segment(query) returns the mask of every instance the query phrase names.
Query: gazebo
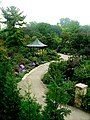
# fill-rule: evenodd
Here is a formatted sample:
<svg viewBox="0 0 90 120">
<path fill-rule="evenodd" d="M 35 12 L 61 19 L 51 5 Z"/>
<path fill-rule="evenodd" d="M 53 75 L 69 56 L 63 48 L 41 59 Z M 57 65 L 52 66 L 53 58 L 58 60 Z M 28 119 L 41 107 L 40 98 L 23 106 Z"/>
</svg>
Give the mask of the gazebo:
<svg viewBox="0 0 90 120">
<path fill-rule="evenodd" d="M 43 48 L 47 47 L 48 46 L 44 44 L 39 40 L 37 39 L 31 43 L 26 46 L 29 48 L 33 48 L 33 49 L 35 52 L 35 54 L 42 54 L 43 50 Z M 36 49 L 35 50 L 35 48 L 36 48 Z"/>
<path fill-rule="evenodd" d="M 43 48 L 48 46 L 44 44 L 40 41 L 41 40 L 36 39 L 35 41 L 27 45 L 27 47 L 34 48 Z"/>
</svg>

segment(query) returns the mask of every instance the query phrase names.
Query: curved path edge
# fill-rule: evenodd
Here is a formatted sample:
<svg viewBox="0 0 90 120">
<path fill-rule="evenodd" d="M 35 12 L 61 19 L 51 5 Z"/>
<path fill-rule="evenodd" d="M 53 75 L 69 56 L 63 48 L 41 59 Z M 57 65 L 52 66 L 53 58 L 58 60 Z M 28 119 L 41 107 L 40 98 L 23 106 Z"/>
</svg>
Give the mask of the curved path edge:
<svg viewBox="0 0 90 120">
<path fill-rule="evenodd" d="M 48 70 L 48 69 L 50 62 L 43 64 L 35 68 L 28 73 L 26 74 L 25 75 L 22 79 L 23 80 L 18 83 L 18 88 L 22 89 L 20 90 L 20 94 L 23 96 L 25 95 L 25 91 L 28 92 L 30 92 L 32 97 L 35 96 L 36 99 L 38 103 L 42 105 L 43 107 L 45 104 L 45 94 L 47 90 L 46 86 L 42 83 L 41 79 Z M 66 117 L 65 120 L 90 120 L 90 114 L 87 113 L 83 111 L 73 107 L 69 106 L 69 109 L 71 109 L 71 114 Z"/>
</svg>

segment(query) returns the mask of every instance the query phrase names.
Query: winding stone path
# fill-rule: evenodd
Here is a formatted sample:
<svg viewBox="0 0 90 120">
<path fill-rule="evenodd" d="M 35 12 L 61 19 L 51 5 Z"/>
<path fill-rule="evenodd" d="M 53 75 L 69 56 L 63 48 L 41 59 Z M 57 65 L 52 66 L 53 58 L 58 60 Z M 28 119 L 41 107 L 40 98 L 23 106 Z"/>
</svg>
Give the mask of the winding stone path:
<svg viewBox="0 0 90 120">
<path fill-rule="evenodd" d="M 24 96 L 25 95 L 25 91 L 29 92 L 27 91 L 31 92 L 31 96 L 35 96 L 37 100 L 37 102 L 43 106 L 45 105 L 45 100 L 44 96 L 45 98 L 45 93 L 47 90 L 46 86 L 42 83 L 41 79 L 43 76 L 48 70 L 48 69 L 50 62 L 43 64 L 35 68 L 27 74 L 21 79 L 23 80 L 18 83 L 18 88 L 21 88 L 20 93 L 20 94 Z M 70 108 L 72 112 L 71 111 L 71 115 L 67 116 L 66 120 L 90 120 L 90 114 L 84 112 L 80 110 L 73 107 L 68 106 L 70 107 L 68 108 Z"/>
<path fill-rule="evenodd" d="M 18 88 L 22 89 L 20 91 L 20 93 L 23 97 L 25 95 L 25 91 L 28 92 L 28 90 L 31 94 L 31 96 L 35 96 L 37 100 L 38 103 L 44 106 L 45 104 L 45 100 L 44 102 L 45 98 L 44 100 L 45 94 L 45 93 L 47 90 L 46 86 L 42 83 L 41 79 L 43 76 L 48 70 L 49 65 L 50 63 L 49 62 L 44 64 L 43 64 L 37 67 L 32 70 L 21 79 L 23 80 L 19 82 L 18 87 Z"/>
<path fill-rule="evenodd" d="M 61 59 L 65 61 L 67 61 L 70 57 L 70 55 L 66 55 L 59 53 L 57 54 L 60 55 Z"/>
</svg>

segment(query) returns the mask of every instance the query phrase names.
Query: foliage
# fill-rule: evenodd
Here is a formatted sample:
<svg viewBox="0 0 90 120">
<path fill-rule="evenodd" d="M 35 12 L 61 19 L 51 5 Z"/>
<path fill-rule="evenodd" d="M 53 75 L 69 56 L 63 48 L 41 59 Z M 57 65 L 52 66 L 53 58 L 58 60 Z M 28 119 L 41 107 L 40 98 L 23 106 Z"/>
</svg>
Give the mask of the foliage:
<svg viewBox="0 0 90 120">
<path fill-rule="evenodd" d="M 1 62 L 7 58 L 7 51 L 6 53 L 7 50 L 4 45 L 4 41 L 0 39 L 0 62 Z"/>
<path fill-rule="evenodd" d="M 48 45 L 48 48 L 55 49 L 57 48 L 58 42 L 59 44 L 61 39 L 59 38 L 61 33 L 61 29 L 60 26 L 56 25 L 51 25 L 46 23 L 42 23 L 30 22 L 32 23 L 25 25 L 27 26 L 23 28 L 25 33 L 31 37 L 31 39 L 32 37 L 31 42 L 34 36 L 35 36 L 39 39 L 44 43 Z"/>
<path fill-rule="evenodd" d="M 68 26 L 66 25 L 70 24 L 71 20 L 68 18 L 61 18 L 60 21 L 61 26 Z"/>
<path fill-rule="evenodd" d="M 60 83 L 61 83 L 66 80 L 65 79 L 64 73 L 67 68 L 67 62 L 60 61 L 62 62 L 52 62 L 49 66 L 48 73 L 46 73 L 42 80 L 45 84 L 48 84 L 52 82 L 53 81 L 54 81 L 59 84 Z"/>
<path fill-rule="evenodd" d="M 20 100 L 19 91 L 17 89 L 16 82 L 15 84 L 15 79 L 12 74 L 11 65 L 10 61 L 7 59 L 5 58 L 3 59 L 1 56 L 0 61 L 0 95 L 1 93 L 0 101 L 1 105 L 0 103 L 0 119 L 5 120 L 10 120 L 15 119 L 19 120 L 20 106 Z M 2 58 L 3 60 L 2 62 Z"/>
<path fill-rule="evenodd" d="M 49 88 L 49 90 L 46 97 L 46 101 L 47 105 L 45 107 L 43 112 L 44 118 L 42 119 L 47 120 L 64 120 L 64 116 L 67 116 L 67 114 L 70 114 L 70 110 L 69 110 L 66 108 L 65 107 L 65 106 L 67 103 L 70 97 L 68 93 L 67 94 L 66 89 L 68 89 L 68 88 L 67 84 L 65 87 L 65 84 L 61 84 L 61 86 L 59 86 L 55 83 L 53 83 L 48 86 Z M 64 107 L 62 106 L 63 104 L 64 106 Z"/>
<path fill-rule="evenodd" d="M 25 99 L 20 96 L 19 94 L 19 90 L 17 90 L 16 78 L 13 75 L 12 68 L 12 64 L 10 60 L 7 61 L 7 59 L 3 59 L 3 60 L 2 62 L 2 58 L 0 58 L 1 61 L 0 66 L 0 95 L 1 93 L 0 101 L 1 105 L 0 103 L 0 119 L 5 120 L 13 120 L 11 119 L 20 120 L 41 120 L 42 118 L 40 111 L 41 107 L 39 104 L 37 104 L 35 100 L 31 99 L 30 94 L 27 93 Z"/>
<path fill-rule="evenodd" d="M 5 107 L 4 102 L 4 87 L 6 80 L 6 75 L 7 69 L 5 69 L 5 67 L 7 64 L 7 63 L 4 59 L 3 61 L 5 62 L 2 62 L 2 58 L 0 56 L 0 104 L 1 102 L 0 107 L 0 118 L 3 120 L 4 120 L 4 115 L 3 117 L 4 111 L 4 105 Z M 3 56 L 3 55 L 2 54 L 2 56 Z"/>
<path fill-rule="evenodd" d="M 23 46 L 22 40 L 23 40 L 23 33 L 21 29 L 18 28 L 15 28 L 15 29 L 11 30 L 10 31 L 8 30 L 8 34 L 7 35 L 9 36 L 7 37 L 5 42 L 6 42 L 6 44 L 8 47 L 16 47 L 16 50 L 15 51 L 17 52 L 19 49 L 20 46 Z M 17 51 L 16 51 L 17 50 Z"/>
<path fill-rule="evenodd" d="M 90 80 L 89 82 L 90 76 L 90 60 L 85 60 L 81 62 L 80 66 L 75 68 L 74 73 L 73 80 L 78 81 L 78 82 L 86 84 L 90 87 Z"/>
<path fill-rule="evenodd" d="M 60 48 L 59 52 L 66 53 L 76 54 L 90 56 L 89 54 L 90 52 L 89 53 L 90 49 L 90 36 L 89 32 L 90 30 L 90 26 L 80 26 L 78 22 L 76 21 L 71 20 L 68 18 L 62 18 L 61 17 L 60 22 L 62 29 L 62 33 L 61 35 L 62 41 L 60 45 L 59 44 Z"/>
<path fill-rule="evenodd" d="M 79 27 L 79 22 L 77 21 L 72 20 L 68 18 L 62 18 L 61 17 L 60 22 L 63 32 L 71 33 L 72 31 L 72 33 L 77 32 L 77 31 Z"/>
<path fill-rule="evenodd" d="M 22 15 L 22 14 L 19 9 L 13 6 L 9 7 L 5 8 L 7 9 L 1 8 L 1 10 L 5 21 L 2 21 L 6 26 L 7 27 L 1 30 L 0 28 L 0 119 L 3 120 L 13 120 L 11 119 L 21 120 L 64 120 L 64 116 L 65 116 L 70 113 L 70 111 L 61 105 L 66 105 L 67 103 L 71 105 L 73 105 L 74 101 L 75 88 L 74 87 L 76 82 L 80 82 L 84 83 L 88 85 L 88 90 L 87 94 L 83 97 L 82 106 L 85 110 L 90 110 L 90 80 L 89 82 L 90 76 L 90 60 L 87 59 L 90 57 L 90 26 L 80 26 L 78 22 L 76 21 L 71 20 L 68 18 L 63 19 L 65 18 L 60 19 L 60 26 L 59 24 L 55 25 L 51 25 L 46 23 L 40 23 L 32 22 L 28 24 L 24 27 L 22 26 L 26 23 L 24 22 L 25 16 Z M 33 100 L 30 95 L 31 94 L 27 93 L 25 98 L 21 98 L 19 94 L 19 90 L 17 90 L 17 86 L 16 82 L 20 81 L 23 74 L 19 74 L 18 76 L 13 76 L 14 71 L 17 67 L 18 70 L 18 65 L 21 63 L 25 64 L 26 69 L 30 69 L 30 62 L 35 61 L 39 64 L 50 61 L 55 60 L 60 60 L 59 57 L 55 51 L 57 47 L 59 47 L 59 51 L 58 52 L 66 53 L 75 54 L 79 55 L 80 57 L 76 56 L 75 57 L 74 59 L 73 57 L 68 61 L 54 62 L 50 64 L 48 71 L 42 80 L 45 84 L 47 84 L 49 90 L 46 96 L 46 102 L 47 104 L 43 110 L 42 112 L 41 109 L 41 105 L 37 104 L 35 99 Z M 44 43 L 48 45 L 48 49 L 40 50 L 34 49 L 30 49 L 25 47 L 30 41 L 31 43 L 34 39 L 38 38 Z M 80 55 L 84 56 L 85 54 L 85 58 L 81 59 Z"/>
<path fill-rule="evenodd" d="M 56 52 L 56 51 L 48 49 L 47 48 L 47 53 L 48 59 L 49 61 L 54 60 L 59 60 L 59 56 Z"/>
<path fill-rule="evenodd" d="M 31 93 L 27 92 L 25 98 L 23 98 L 21 103 L 21 107 L 20 120 L 42 120 L 42 116 L 40 112 L 41 107 L 37 102 L 36 104 L 36 100 L 34 98 L 32 99 L 30 94 Z"/>
<path fill-rule="evenodd" d="M 14 26 L 19 26 L 17 25 L 21 26 L 25 23 L 23 21 L 25 18 L 25 16 L 20 16 L 22 15 L 22 11 L 21 13 L 20 10 L 14 6 L 10 6 L 12 7 L 7 7 L 6 11 L 4 8 L 1 8 L 2 14 L 3 12 L 3 17 L 4 17 L 6 21 L 1 22 L 7 25 L 7 28 L 11 28 L 9 29 L 16 27 Z"/>
<path fill-rule="evenodd" d="M 4 105 L 5 109 L 4 107 L 5 114 L 4 112 L 3 118 L 5 115 L 5 119 L 10 120 L 15 119 L 19 120 L 20 109 L 21 99 L 19 95 L 19 90 L 18 92 L 17 87 L 14 80 L 16 80 L 11 76 L 13 75 L 9 73 L 11 72 L 7 73 L 7 79 L 4 89 L 4 93 L 5 91 L 4 96 L 4 103 L 5 107 Z"/>
<path fill-rule="evenodd" d="M 49 73 L 47 72 L 42 79 L 42 80 L 44 84 L 48 84 L 53 81 L 53 79 Z"/>
<path fill-rule="evenodd" d="M 59 86 L 64 88 L 62 89 L 65 89 L 65 91 L 68 91 L 67 92 L 70 96 L 71 97 L 68 102 L 68 104 L 73 105 L 74 103 L 75 90 L 74 85 L 75 87 L 75 82 L 72 82 L 68 81 L 67 74 L 66 74 L 68 69 L 70 69 L 68 68 L 72 66 L 71 65 L 70 61 L 66 62 L 68 61 L 63 61 L 59 62 L 52 62 L 49 66 L 48 72 L 45 74 L 42 80 L 44 84 L 48 84 L 48 85 L 52 83 L 56 83 L 58 86 L 61 85 Z M 67 86 L 63 86 L 63 84 L 68 86 L 69 89 L 67 90 L 63 87 L 65 87 Z M 70 73 L 69 72 L 68 70 L 68 77 Z M 69 80 L 71 79 L 70 77 Z"/>
<path fill-rule="evenodd" d="M 60 27 L 56 25 L 52 25 L 45 23 L 41 22 L 43 23 L 40 23 L 36 24 L 36 26 L 39 32 L 44 36 L 52 35 L 51 36 L 53 35 L 54 38 L 54 35 L 60 36 L 61 31 Z"/>
<path fill-rule="evenodd" d="M 82 99 L 82 106 L 81 107 L 87 111 L 90 111 L 90 86 L 87 91 L 87 93 Z"/>
<path fill-rule="evenodd" d="M 1 22 L 7 25 L 7 28 L 3 30 L 2 31 L 3 35 L 2 33 L 1 35 L 5 42 L 8 48 L 9 47 L 17 47 L 15 46 L 20 47 L 18 46 L 22 45 L 23 33 L 21 28 L 20 28 L 24 23 L 25 16 L 22 16 L 22 12 L 19 12 L 21 11 L 17 8 L 13 6 L 9 7 L 8 6 L 6 10 L 3 8 L 1 8 L 3 15 L 3 16 L 5 20 L 6 21 Z M 18 25 L 19 28 L 17 28 Z"/>
<path fill-rule="evenodd" d="M 87 94 L 81 99 L 83 99 L 82 101 L 82 105 L 81 107 L 85 110 L 89 110 L 90 108 L 89 109 L 90 104 L 89 102 L 90 94 L 89 96 L 90 89 L 89 91 L 90 83 L 89 79 L 90 75 L 90 59 L 89 61 L 86 57 L 84 58 L 85 57 L 73 56 L 75 57 L 71 57 L 68 61 L 54 62 L 49 65 L 49 67 L 48 71 L 44 76 L 42 80 L 45 84 L 49 85 L 53 83 L 56 85 L 56 84 L 64 89 L 67 87 L 64 88 L 63 83 L 69 86 L 69 88 L 70 89 L 66 90 L 67 92 L 70 96 L 70 98 L 68 102 L 69 105 L 74 105 L 75 89 L 75 84 L 78 83 L 83 83 L 88 85 L 88 89 Z M 54 92 L 52 93 L 53 95 L 51 96 L 55 96 L 55 94 L 59 94 L 57 93 L 54 94 Z M 71 71 L 72 69 L 73 67 L 73 71 Z M 65 91 L 63 92 L 64 94 L 65 92 Z M 50 89 L 51 91 L 51 88 Z"/>
<path fill-rule="evenodd" d="M 26 55 L 30 56 L 28 57 L 30 61 L 35 61 L 39 63 L 37 64 L 43 64 L 41 63 L 48 62 L 54 60 L 59 60 L 59 56 L 56 52 L 51 50 L 47 48 L 48 49 L 42 49 L 44 50 L 40 49 L 33 49 L 33 51 L 29 50 L 31 51 Z"/>
<path fill-rule="evenodd" d="M 29 35 L 32 39 L 33 36 L 39 37 L 38 38 L 42 35 L 41 34 L 38 29 L 37 26 L 38 23 L 34 22 L 30 22 L 30 23 L 25 25 L 27 26 L 23 28 L 25 34 Z"/>
</svg>

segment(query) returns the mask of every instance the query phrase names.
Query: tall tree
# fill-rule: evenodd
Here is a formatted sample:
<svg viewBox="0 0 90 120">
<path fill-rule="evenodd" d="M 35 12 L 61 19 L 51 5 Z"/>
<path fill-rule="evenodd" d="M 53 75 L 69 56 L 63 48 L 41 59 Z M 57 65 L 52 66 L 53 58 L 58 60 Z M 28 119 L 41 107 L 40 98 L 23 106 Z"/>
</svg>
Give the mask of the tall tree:
<svg viewBox="0 0 90 120">
<path fill-rule="evenodd" d="M 63 32 L 67 32 L 72 33 L 77 32 L 77 30 L 78 30 L 80 26 L 78 21 L 75 21 L 68 18 L 62 18 L 61 17 L 60 22 L 62 29 Z"/>
<path fill-rule="evenodd" d="M 75 51 L 72 47 L 71 41 L 72 42 L 75 37 L 76 39 L 76 36 L 79 30 L 80 26 L 78 21 L 75 21 L 68 18 L 61 18 L 60 21 L 61 26 L 62 30 L 62 34 L 61 35 L 62 41 L 60 45 L 61 50 L 62 48 L 61 52 L 69 53 L 70 52 L 74 52 L 72 51 L 76 52 Z"/>
<path fill-rule="evenodd" d="M 10 6 L 12 7 L 7 7 L 7 9 L 1 8 L 2 13 L 5 20 L 6 21 L 1 22 L 7 25 L 6 29 L 3 30 L 3 35 L 2 36 L 3 38 L 6 42 L 7 47 L 15 47 L 13 46 L 17 47 L 15 46 L 19 47 L 21 44 L 22 46 L 23 32 L 21 28 L 20 28 L 24 23 L 25 25 L 24 18 L 25 20 L 25 16 L 22 15 L 22 11 L 21 13 L 20 10 L 14 6 Z"/>
<path fill-rule="evenodd" d="M 61 26 L 66 26 L 72 21 L 68 18 L 61 18 L 60 21 Z"/>
<path fill-rule="evenodd" d="M 17 26 L 22 26 L 24 23 L 25 16 L 22 16 L 22 13 L 24 12 L 20 12 L 20 10 L 14 6 L 10 6 L 12 7 L 7 7 L 7 9 L 1 8 L 2 14 L 3 12 L 3 16 L 5 20 L 6 21 L 1 22 L 7 25 L 7 28 L 13 28 Z"/>
</svg>

